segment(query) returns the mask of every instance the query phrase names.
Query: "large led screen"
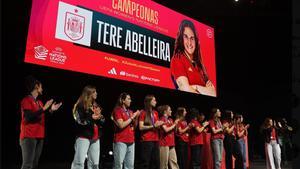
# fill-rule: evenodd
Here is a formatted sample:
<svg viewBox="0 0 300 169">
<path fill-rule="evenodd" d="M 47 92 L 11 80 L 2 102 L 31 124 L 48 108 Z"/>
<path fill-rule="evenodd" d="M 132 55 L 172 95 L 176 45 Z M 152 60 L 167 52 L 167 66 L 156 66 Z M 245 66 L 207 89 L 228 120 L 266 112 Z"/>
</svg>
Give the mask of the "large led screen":
<svg viewBox="0 0 300 169">
<path fill-rule="evenodd" d="M 216 96 L 216 71 L 215 62 L 214 29 L 209 26 L 167 8 L 149 0 L 68 0 L 33 0 L 32 5 L 30 21 L 25 58 L 25 62 L 51 67 L 96 75 L 166 88 L 174 89 L 206 95 Z"/>
</svg>

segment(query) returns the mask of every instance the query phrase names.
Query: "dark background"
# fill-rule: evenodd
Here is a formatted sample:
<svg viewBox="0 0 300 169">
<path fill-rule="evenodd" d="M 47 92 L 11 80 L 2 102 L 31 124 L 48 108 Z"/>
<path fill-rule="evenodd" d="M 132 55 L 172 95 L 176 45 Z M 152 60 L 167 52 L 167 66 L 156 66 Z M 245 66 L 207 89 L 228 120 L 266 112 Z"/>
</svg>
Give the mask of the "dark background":
<svg viewBox="0 0 300 169">
<path fill-rule="evenodd" d="M 291 25 L 291 1 L 267 0 L 242 0 L 238 2 L 231 0 L 157 0 L 157 2 L 215 28 L 215 34 L 218 98 L 194 95 L 187 93 L 128 82 L 110 79 L 79 73 L 28 64 L 23 62 L 25 51 L 31 4 L 31 0 L 4 1 L 2 10 L 3 50 L 1 70 L 3 74 L 2 91 L 2 108 L 1 112 L 2 120 L 1 124 L 2 130 L 2 163 L 6 168 L 21 164 L 21 153 L 19 145 L 19 131 L 20 119 L 19 104 L 24 94 L 23 80 L 25 76 L 30 74 L 35 76 L 43 83 L 44 93 L 43 100 L 53 98 L 59 101 L 63 101 L 63 108 L 47 119 L 47 135 L 40 163 L 51 162 L 63 162 L 70 166 L 74 153 L 74 128 L 71 110 L 74 103 L 79 96 L 83 87 L 88 84 L 96 85 L 98 92 L 98 100 L 104 109 L 107 119 L 120 92 L 126 91 L 130 93 L 133 99 L 132 109 L 143 108 L 143 99 L 146 94 L 155 94 L 159 104 L 170 104 L 174 111 L 177 106 L 197 107 L 207 115 L 210 108 L 216 106 L 222 109 L 230 109 L 244 115 L 246 122 L 251 124 L 249 139 L 250 159 L 264 158 L 263 141 L 259 133 L 258 129 L 266 116 L 277 117 L 286 117 L 290 122 L 295 123 L 291 117 L 292 98 L 291 93 Z M 107 155 L 107 151 L 111 150 L 112 138 L 112 123 L 108 120 L 104 128 L 101 146 L 102 155 Z"/>
</svg>

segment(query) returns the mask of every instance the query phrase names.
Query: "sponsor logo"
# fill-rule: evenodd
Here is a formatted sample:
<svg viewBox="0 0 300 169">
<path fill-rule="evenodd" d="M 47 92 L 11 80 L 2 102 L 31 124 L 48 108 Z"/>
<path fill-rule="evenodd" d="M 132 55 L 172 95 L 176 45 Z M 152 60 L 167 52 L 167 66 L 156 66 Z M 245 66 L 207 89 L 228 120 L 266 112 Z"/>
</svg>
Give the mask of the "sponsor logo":
<svg viewBox="0 0 300 169">
<path fill-rule="evenodd" d="M 50 62 L 60 64 L 65 64 L 67 57 L 64 53 L 60 47 L 56 47 L 51 53 L 49 53 L 50 58 Z"/>
<path fill-rule="evenodd" d="M 113 68 L 107 72 L 109 73 L 107 74 L 117 75 L 116 69 L 114 68 Z"/>
<path fill-rule="evenodd" d="M 125 76 L 126 74 L 126 72 L 125 71 L 121 71 L 120 74 L 121 76 Z"/>
<path fill-rule="evenodd" d="M 120 74 L 122 76 L 124 76 L 134 78 L 139 79 L 139 76 L 135 74 L 129 73 L 124 71 L 120 71 L 119 75 Z"/>
<path fill-rule="evenodd" d="M 43 46 L 42 45 L 34 47 L 35 57 L 36 59 L 45 60 L 46 60 L 48 54 L 48 50 Z"/>
<path fill-rule="evenodd" d="M 160 80 L 155 78 L 149 77 L 143 75 L 142 74 L 141 79 L 144 80 L 155 82 L 160 82 Z"/>
<path fill-rule="evenodd" d="M 57 20 L 55 38 L 86 46 L 90 46 L 91 37 L 92 21 L 92 17 L 93 13 L 91 11 L 75 6 L 63 2 L 59 2 Z"/>
<path fill-rule="evenodd" d="M 206 32 L 208 38 L 212 38 L 213 37 L 213 33 L 211 29 L 207 29 Z"/>
</svg>

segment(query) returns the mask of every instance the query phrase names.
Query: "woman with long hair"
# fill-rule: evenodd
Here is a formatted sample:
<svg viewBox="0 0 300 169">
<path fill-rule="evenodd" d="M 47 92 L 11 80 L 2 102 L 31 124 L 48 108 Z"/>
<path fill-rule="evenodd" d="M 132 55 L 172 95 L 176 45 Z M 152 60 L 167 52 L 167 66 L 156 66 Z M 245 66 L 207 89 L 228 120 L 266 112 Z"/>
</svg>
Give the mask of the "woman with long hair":
<svg viewBox="0 0 300 169">
<path fill-rule="evenodd" d="M 232 156 L 234 153 L 235 136 L 234 127 L 235 129 L 234 120 L 234 115 L 233 111 L 227 110 L 225 112 L 225 116 L 223 120 L 223 124 L 227 124 L 229 126 L 224 132 L 225 135 L 224 140 L 224 147 L 226 154 L 225 152 L 225 157 L 226 169 L 233 169 L 232 158 Z"/>
<path fill-rule="evenodd" d="M 20 138 L 20 144 L 22 152 L 22 165 L 21 169 L 28 169 L 37 168 L 39 159 L 42 152 L 44 142 L 45 134 L 45 112 L 47 111 L 51 113 L 57 110 L 63 103 L 55 103 L 53 99 L 48 100 L 44 105 L 42 101 L 37 97 L 43 94 L 43 90 L 42 83 L 33 77 L 29 75 L 26 79 L 25 83 L 27 91 L 27 95 L 22 99 L 21 104 L 21 115 Z"/>
<path fill-rule="evenodd" d="M 223 152 L 223 144 L 224 134 L 224 130 L 226 130 L 228 126 L 228 124 L 224 124 L 223 126 L 220 120 L 221 116 L 221 111 L 217 108 L 213 108 L 211 112 L 212 114 L 212 118 L 209 123 L 210 123 L 211 133 L 211 141 L 213 156 L 214 165 L 214 169 L 221 169 L 222 156 Z"/>
<path fill-rule="evenodd" d="M 97 96 L 97 92 L 95 87 L 89 85 L 84 87 L 81 95 L 74 106 L 73 111 L 73 115 L 76 122 L 76 132 L 75 151 L 74 158 L 71 167 L 73 169 L 84 169 L 84 165 L 86 154 L 88 158 L 87 161 L 87 165 L 88 169 L 99 169 L 100 145 L 100 133 L 99 129 L 100 125 L 103 125 L 104 121 L 104 117 L 101 113 L 102 109 L 96 102 Z"/>
<path fill-rule="evenodd" d="M 246 149 L 245 138 L 248 134 L 248 133 L 247 129 L 249 128 L 249 124 L 245 125 L 243 122 L 243 116 L 238 114 L 235 117 L 236 132 L 236 136 L 238 148 L 239 153 L 237 154 L 241 154 L 242 159 L 241 163 L 242 168 L 240 169 L 246 169 Z"/>
<path fill-rule="evenodd" d="M 280 129 L 281 125 L 278 124 L 270 118 L 266 118 L 261 128 L 261 130 L 263 134 L 265 142 L 265 149 L 266 159 L 267 169 L 281 169 L 281 151 L 280 146 L 278 140 L 278 130 Z"/>
<path fill-rule="evenodd" d="M 189 126 L 188 124 L 185 117 L 186 117 L 187 113 L 186 109 L 183 107 L 178 107 L 176 113 L 176 119 L 179 119 L 176 130 L 176 150 L 179 168 L 181 169 L 185 169 L 187 168 L 188 156 L 188 151 L 189 135 L 189 131 L 191 128 L 190 124 Z"/>
<path fill-rule="evenodd" d="M 187 20 L 183 20 L 180 24 L 175 43 L 174 54 L 171 60 L 170 66 L 172 77 L 175 83 L 179 90 L 195 93 L 201 94 L 205 95 L 216 96 L 216 91 L 214 86 L 212 82 L 210 81 L 203 63 L 201 54 L 200 49 L 199 39 L 194 25 L 192 21 Z"/>
<path fill-rule="evenodd" d="M 139 119 L 139 128 L 141 132 L 141 168 L 146 169 L 157 169 L 160 167 L 159 146 L 159 131 L 160 127 L 164 124 L 163 122 L 159 120 L 158 112 L 154 110 L 155 107 L 157 103 L 156 98 L 152 95 L 147 95 L 144 100 L 144 110 L 142 110 Z"/>
<path fill-rule="evenodd" d="M 162 116 L 161 116 L 160 120 L 165 123 L 161 126 L 160 139 L 160 169 L 168 169 L 170 165 L 170 169 L 179 169 L 179 167 L 177 163 L 177 157 L 175 147 L 175 142 L 174 133 L 176 126 L 178 123 L 179 119 L 175 119 L 174 123 L 171 117 L 172 113 L 171 107 L 168 105 L 163 105 L 158 107 L 158 110 Z"/>
<path fill-rule="evenodd" d="M 137 118 L 140 113 L 138 109 L 135 113 L 129 109 L 131 104 L 131 98 L 129 94 L 127 93 L 121 93 L 118 99 L 115 107 L 112 113 L 112 118 L 114 122 L 115 126 L 113 149 L 114 155 L 113 169 L 123 169 L 123 165 L 125 169 L 134 169 L 134 164 L 135 142 L 135 129 L 137 125 Z"/>
<path fill-rule="evenodd" d="M 205 121 L 204 122 L 205 117 L 203 113 L 200 114 L 198 109 L 194 108 L 190 110 L 191 116 L 191 121 L 190 123 L 192 127 L 190 132 L 190 136 L 191 156 L 191 169 L 201 169 L 202 150 L 203 144 L 203 134 L 205 129 L 209 124 L 209 122 Z"/>
</svg>

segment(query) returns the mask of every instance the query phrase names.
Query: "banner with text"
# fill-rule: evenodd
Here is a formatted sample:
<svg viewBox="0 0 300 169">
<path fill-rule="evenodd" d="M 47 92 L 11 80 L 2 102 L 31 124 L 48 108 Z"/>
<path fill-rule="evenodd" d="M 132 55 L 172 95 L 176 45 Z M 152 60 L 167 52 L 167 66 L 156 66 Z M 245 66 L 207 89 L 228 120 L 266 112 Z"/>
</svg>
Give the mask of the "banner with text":
<svg viewBox="0 0 300 169">
<path fill-rule="evenodd" d="M 210 27 L 149 0 L 142 1 L 134 0 L 103 0 L 99 1 L 89 0 L 82 1 L 76 0 L 33 0 L 25 57 L 25 62 L 62 69 L 86 73 L 112 78 L 173 89 L 181 89 L 178 79 L 174 78 L 170 67 L 176 46 L 179 42 L 180 26 L 183 20 L 189 20 L 194 24 L 195 30 L 190 39 L 197 35 L 199 41 L 195 42 L 184 40 L 186 35 L 184 30 L 182 39 L 183 47 L 183 51 L 189 50 L 187 48 L 197 49 L 194 44 L 200 43 L 198 51 L 202 55 L 200 60 L 208 77 L 210 82 L 216 87 L 216 78 L 214 36 L 214 29 Z M 190 68 L 186 68 L 187 74 L 189 74 Z M 186 75 L 188 80 L 190 75 Z"/>
</svg>

